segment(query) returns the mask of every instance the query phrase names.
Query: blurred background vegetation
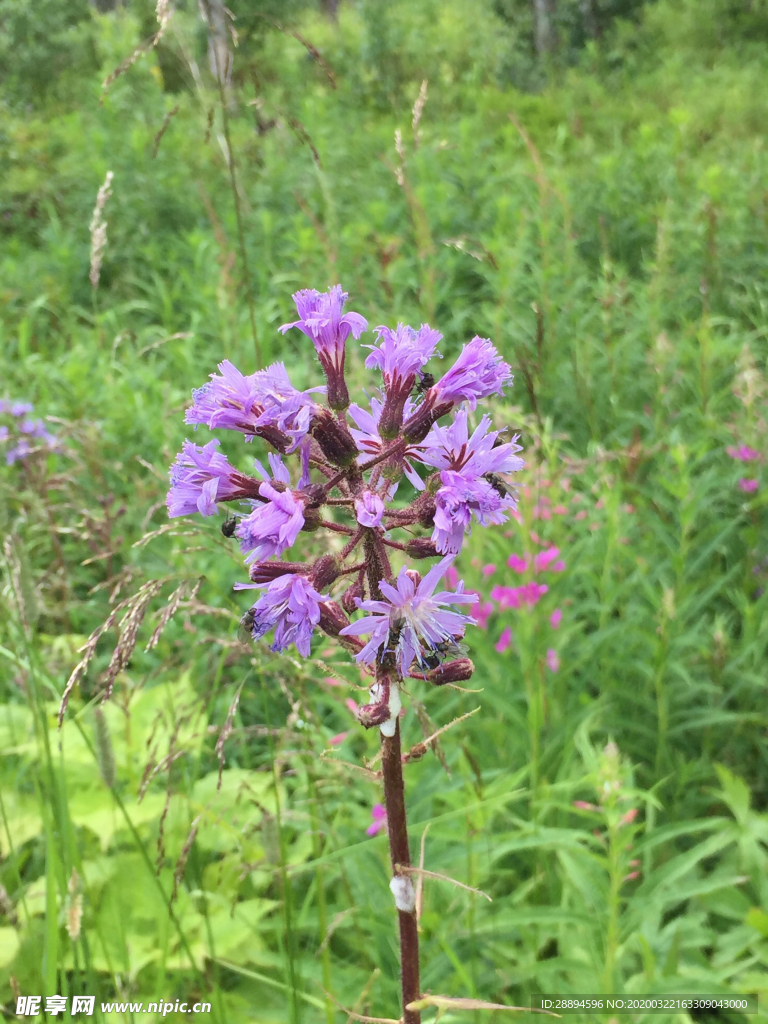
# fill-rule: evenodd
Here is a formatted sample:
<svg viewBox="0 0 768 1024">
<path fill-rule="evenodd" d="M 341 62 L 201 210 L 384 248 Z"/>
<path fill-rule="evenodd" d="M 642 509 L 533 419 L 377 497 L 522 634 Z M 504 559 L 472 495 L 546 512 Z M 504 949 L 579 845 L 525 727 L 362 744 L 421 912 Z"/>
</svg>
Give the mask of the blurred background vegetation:
<svg viewBox="0 0 768 1024">
<path fill-rule="evenodd" d="M 428 880 L 421 920 L 424 990 L 525 1006 L 532 992 L 757 992 L 768 997 L 768 823 L 765 436 L 768 281 L 768 3 L 758 0 L 238 0 L 166 3 L 0 0 L 0 399 L 34 403 L 28 448 L 18 450 L 20 415 L 2 413 L 0 483 L 4 586 L 0 629 L 0 1001 L 12 1017 L 17 994 L 96 994 L 96 1019 L 134 1020 L 132 1011 L 100 1011 L 101 1000 L 209 999 L 215 1021 L 347 1021 L 337 1004 L 383 1018 L 397 1013 L 397 956 L 384 836 L 366 836 L 380 785 L 359 769 L 377 750 L 347 708 L 360 694 L 357 670 L 320 643 L 307 663 L 240 644 L 235 633 L 248 599 L 231 591 L 244 567 L 216 523 L 166 520 L 166 470 L 181 445 L 188 394 L 226 357 L 246 372 L 282 358 L 299 387 L 316 382 L 304 339 L 276 334 L 291 313 L 291 291 L 341 282 L 371 324 L 428 321 L 443 332 L 446 358 L 475 332 L 493 339 L 516 370 L 511 402 L 488 410 L 521 433 L 527 461 L 517 522 L 471 538 L 460 571 L 488 603 L 486 625 L 469 636 L 478 694 L 413 687 L 403 729 L 407 746 L 479 706 L 406 774 L 414 857 L 427 827 L 424 866 L 487 892 L 493 901 Z M 532 578 L 535 553 L 557 546 L 564 571 L 537 573 L 549 589 L 535 606 L 506 610 L 490 600 L 492 587 Z M 114 612 L 59 732 L 55 715 L 79 647 Z M 107 236 L 97 287 L 90 282 L 92 210 L 108 171 Z M 442 1021 L 502 1021 L 504 1012 L 449 1011 Z M 524 578 L 507 564 L 510 554 L 529 561 Z M 105 677 L 114 678 L 114 696 L 101 708 Z M 352 377 L 366 381 L 355 353 Z"/>
</svg>

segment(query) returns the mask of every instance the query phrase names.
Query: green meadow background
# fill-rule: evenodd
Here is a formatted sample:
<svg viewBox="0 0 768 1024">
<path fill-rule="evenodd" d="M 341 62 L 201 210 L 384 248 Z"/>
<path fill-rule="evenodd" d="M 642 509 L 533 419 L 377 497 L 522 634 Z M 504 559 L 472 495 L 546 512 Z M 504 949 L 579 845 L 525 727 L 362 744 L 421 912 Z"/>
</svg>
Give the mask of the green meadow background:
<svg viewBox="0 0 768 1024">
<path fill-rule="evenodd" d="M 531 8 L 522 0 L 342 0 L 340 5 L 246 0 L 213 11 L 220 89 L 205 24 L 192 0 L 173 9 L 161 36 L 103 91 L 101 82 L 159 29 L 153 4 L 139 0 L 104 11 L 81 0 L 4 0 L 0 5 L 0 398 L 29 401 L 57 442 L 7 466 L 0 444 L 0 885 L 0 1002 L 13 1019 L 18 995 L 95 995 L 94 1021 L 152 1020 L 101 1002 L 209 1001 L 214 1023 L 339 1024 L 356 1014 L 398 1018 L 397 945 L 385 835 L 366 835 L 382 790 L 366 768 L 378 748 L 347 707 L 363 693 L 357 667 L 319 640 L 308 661 L 236 639 L 249 596 L 231 588 L 245 576 L 241 557 L 214 520 L 167 521 L 167 469 L 181 445 L 189 395 L 225 357 L 247 372 L 281 359 L 298 387 L 316 384 L 319 370 L 304 336 L 276 332 L 292 315 L 291 292 L 341 282 L 370 325 L 429 322 L 443 333 L 447 360 L 475 333 L 492 339 L 516 372 L 513 391 L 482 409 L 522 434 L 519 519 L 472 535 L 460 558 L 461 575 L 488 601 L 491 587 L 528 582 L 506 563 L 555 545 L 566 568 L 535 575 L 549 590 L 533 608 L 493 610 L 466 638 L 478 670 L 464 692 L 411 681 L 403 727 L 405 747 L 475 709 L 405 772 L 413 857 L 483 894 L 427 879 L 421 924 L 423 991 L 527 1007 L 532 993 L 757 993 L 768 1006 L 768 621 L 765 457 L 768 341 L 768 5 L 762 0 L 559 1 L 551 5 L 553 45 L 537 54 Z M 91 285 L 91 215 L 108 171 L 107 240 L 97 288 Z M 81 646 L 107 620 L 59 730 L 56 712 Z M 506 1011 L 431 1009 L 424 1021 L 501 1023 Z M 723 1011 L 674 1014 L 678 1021 L 746 1021 Z M 357 394 L 372 383 L 356 350 L 348 360 Z M 231 437 L 222 448 L 246 470 L 253 453 Z M 745 444 L 758 458 L 743 463 L 726 452 Z"/>
</svg>

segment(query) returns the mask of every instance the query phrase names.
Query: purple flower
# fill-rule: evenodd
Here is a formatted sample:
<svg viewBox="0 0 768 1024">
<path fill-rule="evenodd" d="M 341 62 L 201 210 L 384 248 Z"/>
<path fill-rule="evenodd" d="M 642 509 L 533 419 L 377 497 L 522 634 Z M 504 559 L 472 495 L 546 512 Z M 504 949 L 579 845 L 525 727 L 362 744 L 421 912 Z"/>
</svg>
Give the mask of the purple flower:
<svg viewBox="0 0 768 1024">
<path fill-rule="evenodd" d="M 241 473 L 231 466 L 226 457 L 217 451 L 220 441 L 214 440 L 201 447 L 185 439 L 182 449 L 170 471 L 171 486 L 166 499 L 169 518 L 192 514 L 196 511 L 207 517 L 217 512 L 217 502 L 258 496 L 260 483 L 253 478 Z"/>
<path fill-rule="evenodd" d="M 6 453 L 6 462 L 8 466 L 12 465 L 18 460 L 26 458 L 32 451 L 31 447 L 25 439 L 21 439 L 11 448 Z"/>
<path fill-rule="evenodd" d="M 357 339 L 367 328 L 367 321 L 360 315 L 353 312 L 343 313 L 343 307 L 348 297 L 339 284 L 327 291 L 322 293 L 312 289 L 298 291 L 293 296 L 299 316 L 297 321 L 283 324 L 279 329 L 283 334 L 292 327 L 297 327 L 313 342 L 328 383 L 328 402 L 332 409 L 345 409 L 349 404 L 349 397 L 344 375 L 345 349 L 346 341 L 350 333 Z"/>
<path fill-rule="evenodd" d="M 559 548 L 551 547 L 536 554 L 534 561 L 534 569 L 538 572 L 547 570 L 551 567 L 551 571 L 559 572 L 565 570 L 565 563 L 557 557 L 560 555 Z"/>
<path fill-rule="evenodd" d="M 379 424 L 384 404 L 380 398 L 372 397 L 370 401 L 371 412 L 354 403 L 349 408 L 349 414 L 358 429 L 350 428 L 350 432 L 359 451 L 365 456 L 376 457 L 382 452 L 384 442 L 379 431 Z M 401 462 L 403 471 L 406 477 L 417 490 L 424 490 L 424 484 L 412 464 L 412 460 L 419 457 L 419 450 L 415 445 L 406 446 Z M 407 397 L 403 413 L 408 416 L 413 407 L 411 400 Z M 358 464 L 364 469 L 367 460 L 361 459 Z"/>
<path fill-rule="evenodd" d="M 0 424 L 0 443 L 5 442 L 8 438 L 9 434 L 8 427 Z"/>
<path fill-rule="evenodd" d="M 371 837 L 377 835 L 381 830 L 387 826 L 387 816 L 385 807 L 381 804 L 375 804 L 372 808 L 372 823 L 366 830 L 366 834 Z"/>
<path fill-rule="evenodd" d="M 384 600 L 357 601 L 358 608 L 370 614 L 341 630 L 341 635 L 357 636 L 371 633 L 371 638 L 355 659 L 372 665 L 380 651 L 385 654 L 390 637 L 399 670 L 404 677 L 415 659 L 421 668 L 426 665 L 425 654 L 439 654 L 441 645 L 454 645 L 464 634 L 466 624 L 472 621 L 468 615 L 447 609 L 449 605 L 475 604 L 477 595 L 463 593 L 463 582 L 459 582 L 457 592 L 443 591 L 434 594 L 436 586 L 453 561 L 452 557 L 446 557 L 433 567 L 417 585 L 405 567 L 401 569 L 394 587 L 385 581 L 379 583 Z"/>
<path fill-rule="evenodd" d="M 258 463 L 260 471 L 266 479 L 259 487 L 259 493 L 266 503 L 257 507 L 240 521 L 235 532 L 241 543 L 241 550 L 248 554 L 246 564 L 280 554 L 294 543 L 304 524 L 304 501 L 285 486 L 290 483 L 290 476 L 280 457 L 270 453 L 269 460 L 274 479 L 271 483 L 267 474 Z"/>
<path fill-rule="evenodd" d="M 506 512 L 516 507 L 514 500 L 507 496 L 502 497 L 490 483 L 482 478 L 468 477 L 462 472 L 443 470 L 440 475 L 442 485 L 435 494 L 435 508 L 433 537 L 438 553 L 457 552 L 461 549 L 465 532 L 470 532 L 471 521 L 473 516 L 482 526 L 506 522 Z"/>
<path fill-rule="evenodd" d="M 491 342 L 476 336 L 464 348 L 453 366 L 425 395 L 423 401 L 412 415 L 405 421 L 403 429 L 408 441 L 417 442 L 426 437 L 432 424 L 452 409 L 458 402 L 467 401 L 471 409 L 475 410 L 478 400 L 497 393 L 501 394 L 505 385 L 512 382 L 511 368 L 501 358 Z"/>
<path fill-rule="evenodd" d="M 742 445 L 737 447 L 729 447 L 726 449 L 727 453 L 732 459 L 743 462 L 757 461 L 760 457 L 760 452 L 746 445 Z"/>
<path fill-rule="evenodd" d="M 384 503 L 380 495 L 370 490 L 365 490 L 356 498 L 354 503 L 356 519 L 360 525 L 367 527 L 380 527 L 385 509 Z"/>
<path fill-rule="evenodd" d="M 504 386 L 512 381 L 512 374 L 509 365 L 503 361 L 493 345 L 489 340 L 475 336 L 463 349 L 453 367 L 439 380 L 435 386 L 439 402 L 449 401 L 456 403 L 462 400 L 468 401 L 472 409 L 476 408 L 477 401 L 493 394 L 502 394 Z"/>
<path fill-rule="evenodd" d="M 305 576 L 290 574 L 281 576 L 266 584 L 239 585 L 236 589 L 261 588 L 266 590 L 252 608 L 254 617 L 252 635 L 257 641 L 274 627 L 275 633 L 271 649 L 276 652 L 284 650 L 293 642 L 303 657 L 309 657 L 313 632 L 320 619 L 320 603 L 326 601 L 329 595 L 320 595 Z"/>
<path fill-rule="evenodd" d="M 9 403 L 8 410 L 12 416 L 17 417 L 23 416 L 33 411 L 33 407 L 32 403 L 24 402 Z"/>
<path fill-rule="evenodd" d="M 753 493 L 757 491 L 759 486 L 759 480 L 752 478 L 741 478 L 738 484 L 741 491 L 745 493 Z"/>
<path fill-rule="evenodd" d="M 528 565 L 527 559 L 516 554 L 517 553 L 513 553 L 509 556 L 507 564 L 511 568 L 517 573 L 521 575 L 527 571 Z"/>
<path fill-rule="evenodd" d="M 556 630 L 558 629 L 562 619 L 562 611 L 560 608 L 556 608 L 550 615 L 550 624 L 553 629 Z"/>
<path fill-rule="evenodd" d="M 276 363 L 267 368 L 245 376 L 227 359 L 218 365 L 222 375 L 210 374 L 212 380 L 193 392 L 193 403 L 186 413 L 185 422 L 194 425 L 203 424 L 212 429 L 223 428 L 243 432 L 247 437 L 260 436 L 279 448 L 293 450 L 308 433 L 316 406 L 311 394 L 325 390 L 319 387 L 302 392 L 294 388 L 289 379 L 283 363 Z"/>
<path fill-rule="evenodd" d="M 546 654 L 546 662 L 547 666 L 553 673 L 557 672 L 560 666 L 560 659 L 555 649 L 549 648 Z"/>
<path fill-rule="evenodd" d="M 524 468 L 525 462 L 515 454 L 522 449 L 516 442 L 517 436 L 507 443 L 496 444 L 499 431 L 489 431 L 491 420 L 489 416 L 483 416 L 480 423 L 470 437 L 469 435 L 467 410 L 460 409 L 451 425 L 447 427 L 434 425 L 425 440 L 420 458 L 426 464 L 440 469 L 461 470 L 464 476 L 481 477 L 488 473 L 502 473 L 515 472 Z"/>
<path fill-rule="evenodd" d="M 385 387 L 386 396 L 379 426 L 380 433 L 387 438 L 396 437 L 402 425 L 405 404 L 411 393 L 420 370 L 434 354 L 442 335 L 427 325 L 422 325 L 418 331 L 400 322 L 394 332 L 384 325 L 374 328 L 381 343 L 377 346 L 368 346 L 372 351 L 364 364 L 369 368 L 377 367 L 381 370 Z"/>
</svg>

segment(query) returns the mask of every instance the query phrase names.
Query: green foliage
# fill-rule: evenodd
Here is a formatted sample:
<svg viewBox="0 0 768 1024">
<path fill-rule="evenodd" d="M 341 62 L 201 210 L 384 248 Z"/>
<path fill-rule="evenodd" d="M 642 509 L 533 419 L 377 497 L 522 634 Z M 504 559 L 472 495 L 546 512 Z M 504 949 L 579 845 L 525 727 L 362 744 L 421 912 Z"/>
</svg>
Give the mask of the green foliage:
<svg viewBox="0 0 768 1024">
<path fill-rule="evenodd" d="M 512 400 L 486 410 L 521 433 L 527 461 L 517 521 L 472 537 L 459 567 L 473 589 L 523 582 L 506 561 L 556 545 L 566 569 L 543 575 L 550 589 L 533 608 L 500 609 L 468 636 L 479 693 L 412 684 L 403 730 L 406 747 L 480 705 L 481 710 L 440 737 L 447 772 L 433 753 L 405 768 L 414 857 L 424 836 L 425 868 L 487 892 L 494 901 L 427 879 L 422 924 L 424 991 L 523 1005 L 532 992 L 768 992 L 768 844 L 765 679 L 767 633 L 765 461 L 737 464 L 724 449 L 743 442 L 765 453 L 767 265 L 764 3 L 647 3 L 639 24 L 620 18 L 567 69 L 530 67 L 539 93 L 512 90 L 505 68 L 525 51 L 524 25 L 470 0 L 414 3 L 342 3 L 337 24 L 311 8 L 290 15 L 334 75 L 291 32 L 244 30 L 247 11 L 233 8 L 243 38 L 227 106 L 262 363 L 284 359 L 297 386 L 315 383 L 305 344 L 275 328 L 290 318 L 292 290 L 342 281 L 370 322 L 429 321 L 441 329 L 447 359 L 474 333 L 492 337 L 516 370 Z M 147 52 L 101 96 L 101 84 L 152 27 L 153 9 L 119 8 L 68 28 L 61 4 L 42 45 L 58 46 L 59 28 L 85 47 L 96 28 L 100 68 L 80 71 L 76 104 L 53 72 L 42 103 L 23 46 L 5 80 L 0 177 L 1 396 L 32 400 L 59 444 L 0 471 L 3 611 L 0 621 L 0 999 L 11 1006 L 14 993 L 97 993 L 97 999 L 207 998 L 215 1020 L 342 1021 L 322 990 L 363 1015 L 395 1015 L 397 960 L 385 838 L 365 836 L 380 784 L 352 766 L 374 765 L 378 739 L 356 726 L 345 702 L 360 698 L 358 669 L 321 642 L 307 662 L 238 644 L 243 560 L 213 520 L 167 523 L 164 504 L 167 468 L 181 444 L 188 393 L 226 356 L 248 372 L 255 364 L 220 108 L 195 7 L 179 8 L 163 41 L 185 84 L 172 96 L 162 53 Z M 100 286 L 89 285 L 90 217 L 107 170 L 114 173 Z M 58 731 L 55 712 L 80 648 L 114 610 Z M 414 131 L 412 106 L 426 78 L 429 97 Z M 134 600 L 152 579 L 157 590 L 143 607 Z M 759 480 L 756 493 L 739 489 L 741 477 Z M 115 694 L 99 705 L 107 674 Z M 514 643 L 495 649 L 506 626 Z"/>
</svg>

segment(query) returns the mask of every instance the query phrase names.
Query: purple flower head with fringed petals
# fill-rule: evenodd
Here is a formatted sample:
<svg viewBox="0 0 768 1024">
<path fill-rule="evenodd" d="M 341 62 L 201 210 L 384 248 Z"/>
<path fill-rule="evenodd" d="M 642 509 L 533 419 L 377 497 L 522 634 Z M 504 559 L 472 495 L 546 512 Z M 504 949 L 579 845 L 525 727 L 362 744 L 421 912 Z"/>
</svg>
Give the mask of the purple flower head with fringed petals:
<svg viewBox="0 0 768 1024">
<path fill-rule="evenodd" d="M 255 507 L 250 514 L 241 519 L 234 533 L 241 542 L 241 550 L 248 554 L 246 564 L 278 555 L 294 544 L 305 523 L 305 500 L 286 487 L 290 482 L 290 473 L 279 456 L 270 454 L 269 458 L 273 479 L 259 466 L 265 481 L 259 485 L 259 494 L 265 503 Z"/>
<path fill-rule="evenodd" d="M 339 285 L 335 285 L 327 293 L 309 289 L 298 291 L 293 296 L 299 316 L 297 321 L 284 324 L 278 329 L 283 333 L 295 326 L 312 340 L 326 376 L 328 388 L 328 403 L 333 410 L 344 410 L 349 404 L 349 396 L 344 374 L 346 341 L 351 333 L 356 340 L 367 328 L 367 321 L 360 315 L 354 312 L 342 312 L 348 296 Z"/>
<path fill-rule="evenodd" d="M 0 426 L 0 443 L 14 442 L 5 453 L 6 464 L 10 465 L 46 450 L 56 450 L 58 443 L 57 437 L 47 429 L 44 420 L 34 418 L 29 415 L 33 410 L 33 405 L 28 402 L 3 399 L 0 403 L 0 415 L 13 417 L 8 423 Z"/>
<path fill-rule="evenodd" d="M 396 659 L 398 669 L 403 676 L 407 675 L 414 661 L 420 666 L 425 665 L 429 653 L 438 652 L 444 644 L 455 646 L 464 635 L 466 625 L 473 621 L 470 616 L 451 610 L 449 605 L 467 605 L 476 603 L 477 595 L 463 593 L 463 582 L 459 582 L 456 592 L 442 591 L 435 593 L 435 588 L 453 560 L 449 557 L 441 560 L 417 584 L 404 566 L 400 571 L 393 586 L 385 581 L 380 582 L 381 600 L 358 601 L 358 607 L 369 614 L 341 631 L 342 636 L 370 635 L 370 640 L 356 656 L 356 660 L 372 664 L 390 647 Z"/>
<path fill-rule="evenodd" d="M 259 494 L 259 481 L 237 471 L 218 450 L 220 441 L 214 439 L 201 447 L 185 439 L 182 449 L 170 471 L 171 486 L 167 496 L 167 507 L 170 518 L 187 515 L 199 512 L 204 516 L 214 515 L 218 509 L 217 502 L 253 497 L 257 498 Z"/>
<path fill-rule="evenodd" d="M 379 337 L 379 346 L 368 346 L 371 351 L 365 362 L 366 367 L 379 369 L 382 373 L 386 397 L 379 423 L 379 431 L 382 436 L 388 438 L 396 437 L 402 425 L 405 405 L 411 394 L 420 371 L 433 356 L 443 335 L 424 324 L 418 331 L 407 325 L 400 323 L 394 331 L 384 326 L 374 328 Z"/>
<path fill-rule="evenodd" d="M 310 395 L 324 391 L 320 386 L 304 392 L 295 389 L 290 382 L 284 364 L 276 363 L 265 370 L 248 375 L 243 374 L 227 359 L 218 366 L 221 375 L 211 374 L 211 380 L 193 392 L 193 405 L 187 410 L 185 423 L 234 430 L 244 433 L 248 439 L 258 435 L 282 451 L 292 451 L 308 433 L 316 404 Z"/>
<path fill-rule="evenodd" d="M 322 596 L 304 576 L 291 574 L 282 576 L 265 584 L 252 584 L 238 589 L 249 587 L 266 590 L 252 608 L 253 619 L 252 636 L 258 640 L 271 630 L 275 630 L 271 649 L 276 652 L 284 651 L 293 642 L 302 656 L 309 657 L 312 635 L 321 618 L 321 604 L 328 599 L 328 595 Z"/>
<path fill-rule="evenodd" d="M 292 384 L 283 362 L 246 375 L 226 359 L 194 395 L 186 422 L 214 429 L 228 429 L 271 446 L 268 469 L 257 460 L 253 477 L 235 468 L 212 441 L 200 447 L 187 440 L 171 471 L 168 515 L 214 514 L 222 502 L 235 503 L 237 513 L 223 524 L 224 535 L 239 541 L 252 583 L 261 593 L 244 622 L 257 639 L 274 629 L 273 651 L 281 651 L 293 644 L 302 656 L 310 656 L 313 635 L 332 637 L 373 672 L 371 702 L 360 707 L 357 715 L 365 726 L 380 726 L 384 735 L 394 736 L 400 704 L 400 682 L 407 673 L 438 686 L 469 679 L 474 667 L 459 645 L 467 627 L 484 616 L 468 614 L 476 599 L 457 578 L 451 590 L 437 590 L 472 525 L 502 523 L 515 505 L 508 476 L 523 467 L 516 438 L 503 439 L 488 415 L 471 416 L 477 404 L 511 382 L 511 372 L 489 341 L 477 337 L 465 345 L 455 362 L 435 384 L 431 364 L 442 336 L 430 326 L 377 326 L 375 343 L 367 345 L 366 366 L 379 374 L 366 403 L 350 404 L 345 372 L 346 345 L 368 328 L 360 313 L 345 311 L 346 294 L 339 285 L 327 291 L 301 290 L 294 295 L 299 319 L 280 328 L 297 327 L 312 343 L 328 385 L 301 391 Z M 408 567 L 408 561 L 435 559 L 447 555 L 422 574 Z M 399 488 L 403 476 L 413 486 Z"/>
<path fill-rule="evenodd" d="M 505 386 L 512 383 L 511 369 L 502 359 L 490 341 L 475 336 L 463 349 L 453 366 L 426 393 L 420 406 L 404 424 L 403 431 L 407 439 L 416 442 L 421 441 L 427 434 L 433 423 L 452 410 L 456 404 L 466 401 L 471 409 L 475 409 L 478 401 L 495 394 L 501 394 Z"/>
<path fill-rule="evenodd" d="M 516 503 L 512 497 L 500 494 L 496 488 L 485 479 L 452 470 L 443 470 L 440 475 L 441 485 L 435 495 L 434 531 L 431 536 L 439 553 L 457 553 L 462 547 L 464 535 L 469 533 L 473 517 L 482 527 L 506 522 L 507 512 L 516 509 Z"/>
<path fill-rule="evenodd" d="M 514 437 L 509 443 L 498 443 L 499 432 L 490 430 L 491 420 L 488 415 L 483 416 L 478 426 L 470 436 L 467 409 L 460 409 L 456 414 L 454 422 L 448 426 L 434 425 L 423 443 L 420 459 L 423 463 L 442 470 L 460 471 L 466 478 L 479 478 L 491 473 L 509 473 L 521 470 L 526 463 L 514 453 L 521 450 Z"/>
</svg>

